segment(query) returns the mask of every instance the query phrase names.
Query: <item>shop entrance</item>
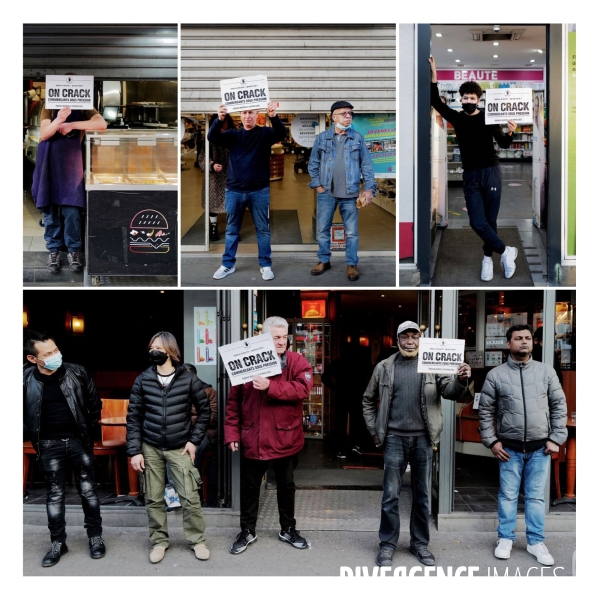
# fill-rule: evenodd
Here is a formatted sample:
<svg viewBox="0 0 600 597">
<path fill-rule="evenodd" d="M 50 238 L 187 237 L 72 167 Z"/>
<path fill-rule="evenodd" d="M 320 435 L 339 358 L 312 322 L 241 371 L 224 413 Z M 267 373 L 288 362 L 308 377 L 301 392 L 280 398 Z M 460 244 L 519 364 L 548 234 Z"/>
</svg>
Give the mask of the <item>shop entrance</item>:
<svg viewBox="0 0 600 597">
<path fill-rule="evenodd" d="M 525 275 L 518 285 L 532 285 L 545 279 L 545 256 L 547 219 L 546 198 L 546 34 L 546 26 L 519 26 L 431 25 L 431 54 L 436 60 L 440 98 L 453 109 L 461 110 L 459 90 L 462 83 L 469 80 L 477 82 L 484 92 L 478 107 L 483 111 L 487 105 L 486 94 L 492 90 L 526 88 L 532 90 L 533 122 L 519 124 L 508 147 L 501 147 L 495 142 L 502 179 L 502 196 L 498 218 L 498 233 L 506 245 L 515 246 L 519 249 L 518 275 Z M 459 272 L 453 274 L 446 261 L 451 262 L 457 251 L 472 254 L 473 265 L 465 263 L 460 272 L 460 281 L 464 284 L 472 273 L 474 284 L 478 283 L 481 241 L 471 229 L 462 187 L 464 167 L 453 126 L 433 110 L 431 127 L 432 153 L 431 235 L 437 255 L 434 276 L 435 286 L 451 286 Z M 436 236 L 436 227 L 445 232 Z M 503 132 L 508 133 L 507 125 L 502 125 Z"/>
<path fill-rule="evenodd" d="M 307 186 L 310 180 L 307 168 L 315 133 L 330 126 L 328 113 L 279 113 L 288 133 L 285 139 L 271 148 L 271 206 L 270 213 L 271 243 L 274 250 L 287 251 L 316 251 L 316 192 Z M 216 211 L 218 239 L 212 240 L 206 233 L 208 226 L 205 220 L 205 210 L 203 199 L 205 186 L 204 175 L 205 135 L 207 128 L 207 117 L 203 114 L 189 114 L 182 117 L 186 131 L 182 141 L 181 161 L 182 181 L 182 244 L 190 249 L 194 248 L 219 254 L 223 252 L 226 221 L 223 200 Z M 395 251 L 396 186 L 395 181 L 395 123 L 393 133 L 382 133 L 382 137 L 368 142 L 373 161 L 379 161 L 381 172 L 377 173 L 378 193 L 370 207 L 359 211 L 360 251 Z M 257 248 L 255 232 L 251 214 L 247 211 L 243 220 L 238 254 L 257 254 Z M 379 116 L 357 114 L 355 118 L 358 128 L 362 125 Z M 337 210 L 332 222 L 342 225 L 342 218 Z M 232 114 L 236 126 L 241 126 L 238 115 Z M 261 115 L 264 124 L 268 125 L 266 116 Z M 342 243 L 338 249 L 344 250 Z M 392 129 L 386 125 L 383 129 Z"/>
</svg>

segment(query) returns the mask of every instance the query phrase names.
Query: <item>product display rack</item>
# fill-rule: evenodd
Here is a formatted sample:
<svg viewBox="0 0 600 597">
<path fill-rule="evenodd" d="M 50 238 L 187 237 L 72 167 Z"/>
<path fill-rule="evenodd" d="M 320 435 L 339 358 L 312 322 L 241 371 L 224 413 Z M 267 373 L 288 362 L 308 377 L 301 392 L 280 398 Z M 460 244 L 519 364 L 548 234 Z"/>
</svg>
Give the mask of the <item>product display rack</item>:
<svg viewBox="0 0 600 597">
<path fill-rule="evenodd" d="M 331 362 L 331 323 L 325 319 L 295 319 L 290 321 L 293 331 L 290 345 L 292 350 L 304 356 L 312 366 L 313 380 L 313 385 L 311 393 L 303 403 L 303 426 L 305 438 L 322 440 L 330 431 L 330 402 L 329 389 L 322 384 L 321 377 L 326 366 Z"/>
</svg>

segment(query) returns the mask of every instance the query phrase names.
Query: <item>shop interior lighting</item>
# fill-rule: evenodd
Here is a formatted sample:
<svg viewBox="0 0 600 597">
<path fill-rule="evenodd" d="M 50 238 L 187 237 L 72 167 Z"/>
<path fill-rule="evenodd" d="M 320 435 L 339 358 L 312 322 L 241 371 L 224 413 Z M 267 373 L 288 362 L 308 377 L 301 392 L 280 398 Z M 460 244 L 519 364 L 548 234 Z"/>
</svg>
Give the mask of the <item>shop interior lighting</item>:
<svg viewBox="0 0 600 597">
<path fill-rule="evenodd" d="M 537 49 L 536 52 L 542 54 L 543 52 L 543 50 L 541 49 Z"/>
<path fill-rule="evenodd" d="M 493 58 L 497 58 L 500 56 L 496 54 L 497 55 L 493 55 Z"/>
<path fill-rule="evenodd" d="M 446 50 L 449 52 L 453 52 L 453 49 L 448 48 L 450 49 Z"/>
<path fill-rule="evenodd" d="M 495 41 L 497 42 L 493 42 L 494 47 L 495 46 L 498 46 L 499 44 L 499 42 Z"/>
<path fill-rule="evenodd" d="M 436 33 L 436 35 L 435 33 L 436 37 L 442 37 L 442 33 Z"/>
<path fill-rule="evenodd" d="M 460 59 L 456 59 L 455 62 L 459 63 L 460 61 Z"/>
<path fill-rule="evenodd" d="M 71 319 L 71 327 L 73 335 L 83 335 L 85 326 L 83 316 L 73 316 Z"/>
<path fill-rule="evenodd" d="M 28 310 L 26 306 L 24 306 L 23 309 L 23 328 L 27 330 L 29 322 L 28 317 Z"/>
<path fill-rule="evenodd" d="M 535 59 L 531 59 L 530 62 L 530 63 L 534 63 L 535 61 Z"/>
</svg>

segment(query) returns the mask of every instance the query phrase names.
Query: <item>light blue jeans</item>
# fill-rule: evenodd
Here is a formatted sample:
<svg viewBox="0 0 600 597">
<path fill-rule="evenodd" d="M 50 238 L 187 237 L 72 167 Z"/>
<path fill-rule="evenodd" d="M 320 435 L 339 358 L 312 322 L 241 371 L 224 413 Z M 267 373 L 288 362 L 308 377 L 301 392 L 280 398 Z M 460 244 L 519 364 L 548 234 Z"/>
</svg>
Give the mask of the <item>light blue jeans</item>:
<svg viewBox="0 0 600 597">
<path fill-rule="evenodd" d="M 517 452 L 507 447 L 503 448 L 510 456 L 509 462 L 499 461 L 500 475 L 500 487 L 498 497 L 498 538 L 515 541 L 517 536 L 515 532 L 518 497 L 522 477 L 525 497 L 525 515 L 527 544 L 533 545 L 543 542 L 545 538 L 544 531 L 546 509 L 544 492 L 550 468 L 550 456 L 544 454 L 545 446 L 534 452 L 528 453 Z"/>
<path fill-rule="evenodd" d="M 225 251 L 222 258 L 222 265 L 227 268 L 234 267 L 236 260 L 236 255 L 239 239 L 239 234 L 246 206 L 250 209 L 256 231 L 258 247 L 258 259 L 260 267 L 271 267 L 272 263 L 271 256 L 271 235 L 269 221 L 270 189 L 267 187 L 256 191 L 240 192 L 226 189 L 225 198 L 225 207 L 227 214 L 227 223 L 225 237 Z"/>
<path fill-rule="evenodd" d="M 346 235 L 346 261 L 347 265 L 358 265 L 358 209 L 356 205 L 356 198 L 350 199 L 344 199 L 336 198 L 327 192 L 318 194 L 317 203 L 317 240 L 319 247 L 317 256 L 320 262 L 325 263 L 329 263 L 331 256 L 331 244 L 330 231 L 336 206 L 339 206 L 339 210 L 345 227 Z"/>
</svg>

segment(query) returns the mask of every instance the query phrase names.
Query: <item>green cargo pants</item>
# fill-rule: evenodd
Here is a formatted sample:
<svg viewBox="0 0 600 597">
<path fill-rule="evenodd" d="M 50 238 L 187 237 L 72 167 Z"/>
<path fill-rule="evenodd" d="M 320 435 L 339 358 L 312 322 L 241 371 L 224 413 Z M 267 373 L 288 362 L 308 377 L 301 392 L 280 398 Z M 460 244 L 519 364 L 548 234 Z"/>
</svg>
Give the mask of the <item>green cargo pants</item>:
<svg viewBox="0 0 600 597">
<path fill-rule="evenodd" d="M 166 477 L 166 463 L 169 463 L 175 489 L 179 495 L 183 512 L 183 529 L 190 548 L 204 541 L 205 524 L 199 496 L 198 472 L 188 454 L 181 455 L 183 448 L 167 451 L 160 450 L 146 443 L 142 443 L 142 451 L 145 466 L 144 475 L 145 504 L 149 523 L 149 533 L 152 544 L 169 548 L 169 538 L 167 524 L 167 513 L 165 509 L 164 496 Z"/>
</svg>

